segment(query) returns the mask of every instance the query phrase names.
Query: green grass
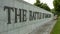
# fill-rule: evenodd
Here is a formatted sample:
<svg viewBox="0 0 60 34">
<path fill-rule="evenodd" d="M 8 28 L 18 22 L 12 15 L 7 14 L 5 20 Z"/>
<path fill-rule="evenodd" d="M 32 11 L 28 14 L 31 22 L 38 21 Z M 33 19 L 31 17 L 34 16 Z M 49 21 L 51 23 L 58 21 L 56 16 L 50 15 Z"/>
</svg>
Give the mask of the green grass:
<svg viewBox="0 0 60 34">
<path fill-rule="evenodd" d="M 58 19 L 57 22 L 54 27 L 52 31 L 51 30 L 51 34 L 60 34 L 60 19 Z"/>
</svg>

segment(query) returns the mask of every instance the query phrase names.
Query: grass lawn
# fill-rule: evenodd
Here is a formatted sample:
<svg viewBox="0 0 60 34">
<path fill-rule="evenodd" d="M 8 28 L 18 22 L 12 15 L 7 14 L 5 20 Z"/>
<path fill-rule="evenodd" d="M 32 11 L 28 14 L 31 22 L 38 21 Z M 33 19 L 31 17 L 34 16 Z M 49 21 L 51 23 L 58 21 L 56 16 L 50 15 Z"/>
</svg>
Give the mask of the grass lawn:
<svg viewBox="0 0 60 34">
<path fill-rule="evenodd" d="M 57 21 L 57 22 L 54 27 L 52 31 L 51 30 L 51 34 L 60 34 L 60 17 Z"/>
</svg>

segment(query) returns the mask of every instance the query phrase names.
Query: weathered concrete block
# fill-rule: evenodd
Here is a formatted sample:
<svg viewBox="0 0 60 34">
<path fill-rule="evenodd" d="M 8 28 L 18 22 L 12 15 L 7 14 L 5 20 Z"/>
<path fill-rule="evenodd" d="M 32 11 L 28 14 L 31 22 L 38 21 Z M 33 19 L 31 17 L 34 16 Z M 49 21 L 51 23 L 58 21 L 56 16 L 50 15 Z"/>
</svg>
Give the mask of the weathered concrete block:
<svg viewBox="0 0 60 34">
<path fill-rule="evenodd" d="M 38 27 L 49 21 L 51 21 L 53 17 L 53 14 L 43 9 L 40 8 L 33 5 L 32 5 L 26 2 L 23 1 L 19 1 L 19 0 L 0 0 L 0 34 L 27 34 L 31 32 Z M 50 15 L 51 17 L 49 18 L 49 16 L 48 15 Z M 45 16 L 43 17 L 44 14 Z M 46 16 L 45 14 L 47 14 Z M 47 18 L 45 18 L 47 16 Z M 45 13 L 43 14 L 43 13 Z"/>
</svg>

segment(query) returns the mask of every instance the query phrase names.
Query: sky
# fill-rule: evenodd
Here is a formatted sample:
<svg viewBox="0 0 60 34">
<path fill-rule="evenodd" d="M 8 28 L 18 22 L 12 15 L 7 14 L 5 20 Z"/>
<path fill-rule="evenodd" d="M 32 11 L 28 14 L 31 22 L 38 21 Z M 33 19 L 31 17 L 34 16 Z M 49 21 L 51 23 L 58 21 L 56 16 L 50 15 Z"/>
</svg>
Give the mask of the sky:
<svg viewBox="0 0 60 34">
<path fill-rule="evenodd" d="M 53 0 L 39 0 L 43 3 L 46 3 L 50 8 L 51 9 L 55 8 L 53 6 Z M 34 4 L 36 1 L 37 0 L 23 0 L 31 4 Z"/>
</svg>

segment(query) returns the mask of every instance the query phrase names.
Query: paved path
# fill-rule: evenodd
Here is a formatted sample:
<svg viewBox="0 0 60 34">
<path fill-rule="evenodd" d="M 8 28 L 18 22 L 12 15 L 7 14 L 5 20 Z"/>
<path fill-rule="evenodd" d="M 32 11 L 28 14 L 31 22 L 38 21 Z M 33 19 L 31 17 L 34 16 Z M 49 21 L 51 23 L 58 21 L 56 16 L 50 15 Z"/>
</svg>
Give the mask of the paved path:
<svg viewBox="0 0 60 34">
<path fill-rule="evenodd" d="M 36 30 L 36 32 L 30 34 L 50 34 L 51 30 L 52 30 L 54 25 L 56 24 L 56 20 L 54 20 L 50 22 L 45 24 L 46 25 L 44 25 L 38 28 L 40 29 Z"/>
</svg>

